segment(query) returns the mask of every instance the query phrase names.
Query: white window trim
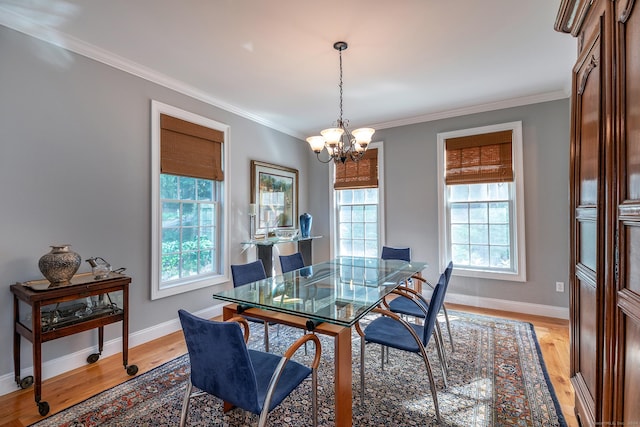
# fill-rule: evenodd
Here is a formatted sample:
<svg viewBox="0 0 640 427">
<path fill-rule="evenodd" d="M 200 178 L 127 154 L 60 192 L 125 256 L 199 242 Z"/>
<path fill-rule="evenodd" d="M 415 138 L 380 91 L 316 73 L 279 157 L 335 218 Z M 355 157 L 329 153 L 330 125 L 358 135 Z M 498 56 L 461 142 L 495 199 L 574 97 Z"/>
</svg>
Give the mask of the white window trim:
<svg viewBox="0 0 640 427">
<path fill-rule="evenodd" d="M 229 126 L 202 116 L 157 101 L 151 100 L 151 187 L 152 191 L 151 222 L 151 299 L 154 300 L 230 281 L 227 255 L 229 244 L 228 218 L 230 218 L 228 197 L 229 175 L 225 173 L 221 194 L 222 214 L 217 226 L 221 233 L 221 247 L 216 248 L 223 274 L 202 278 L 195 278 L 191 281 L 183 281 L 173 286 L 162 289 L 160 288 L 161 274 L 161 243 L 162 223 L 160 203 L 160 114 L 165 114 L 220 131 L 224 133 L 222 167 L 224 171 L 228 158 L 228 152 Z"/>
<path fill-rule="evenodd" d="M 442 133 L 437 133 L 438 173 L 438 204 L 440 213 L 439 218 L 439 255 L 440 271 L 443 271 L 449 261 L 448 256 L 449 243 L 447 239 L 449 221 L 446 203 L 445 165 L 445 139 L 508 130 L 513 130 L 512 148 L 514 175 L 514 182 L 516 194 L 514 209 L 514 216 L 516 220 L 514 227 L 514 247 L 517 253 L 515 264 L 515 272 L 499 272 L 468 268 L 454 267 L 453 274 L 459 276 L 525 282 L 526 278 L 526 253 L 525 230 L 524 187 L 524 177 L 522 147 L 522 121 L 506 123 Z"/>
<path fill-rule="evenodd" d="M 369 143 L 369 148 L 377 148 L 378 150 L 378 229 L 378 242 L 380 249 L 385 241 L 385 219 L 384 215 L 385 211 L 384 204 L 385 197 L 384 188 L 384 145 L 382 141 Z M 329 188 L 330 214 L 330 259 L 335 258 L 337 253 L 337 239 L 334 237 L 338 235 L 336 227 L 336 194 L 334 188 L 335 164 L 331 161 L 329 171 Z"/>
</svg>

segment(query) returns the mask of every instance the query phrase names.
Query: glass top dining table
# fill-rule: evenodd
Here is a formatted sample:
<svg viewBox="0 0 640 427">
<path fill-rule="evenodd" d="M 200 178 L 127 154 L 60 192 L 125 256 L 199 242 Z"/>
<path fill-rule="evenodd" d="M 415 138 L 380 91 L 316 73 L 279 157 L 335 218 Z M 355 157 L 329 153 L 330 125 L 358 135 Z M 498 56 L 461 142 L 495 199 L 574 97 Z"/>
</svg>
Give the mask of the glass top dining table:
<svg viewBox="0 0 640 427">
<path fill-rule="evenodd" d="M 314 324 L 326 322 L 349 328 L 380 303 L 385 296 L 398 286 L 400 282 L 425 269 L 428 265 L 423 262 L 409 262 L 398 260 L 385 260 L 377 258 L 353 257 L 339 257 L 328 261 L 312 265 L 277 276 L 239 286 L 213 295 L 214 299 L 236 303 L 242 309 L 255 308 L 284 313 L 306 318 Z"/>
</svg>

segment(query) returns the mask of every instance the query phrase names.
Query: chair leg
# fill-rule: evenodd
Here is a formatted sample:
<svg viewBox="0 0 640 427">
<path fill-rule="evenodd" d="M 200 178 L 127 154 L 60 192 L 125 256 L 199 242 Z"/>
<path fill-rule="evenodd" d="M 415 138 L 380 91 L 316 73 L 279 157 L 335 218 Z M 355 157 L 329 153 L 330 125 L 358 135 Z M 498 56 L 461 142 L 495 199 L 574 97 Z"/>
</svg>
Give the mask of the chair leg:
<svg viewBox="0 0 640 427">
<path fill-rule="evenodd" d="M 438 423 L 441 423 L 441 415 L 439 410 L 437 392 L 436 388 L 433 374 L 429 360 L 426 356 L 426 354 L 423 354 L 423 357 L 428 374 L 431 392 L 434 403 L 435 410 Z"/>
<path fill-rule="evenodd" d="M 317 419 L 318 408 L 317 389 L 318 384 L 317 375 L 317 369 L 313 369 L 312 376 L 312 396 L 313 418 L 313 427 L 317 427 Z"/>
<path fill-rule="evenodd" d="M 361 341 L 360 362 L 360 371 L 361 399 L 361 403 L 364 404 L 365 390 L 365 379 L 364 375 L 365 375 L 364 371 L 365 359 L 365 342 L 363 337 L 361 337 Z"/>
<path fill-rule="evenodd" d="M 446 324 L 449 337 L 450 344 L 451 346 L 452 352 L 455 352 L 453 338 L 451 331 L 450 324 L 446 307 L 443 303 L 443 309 L 445 317 Z"/>
<path fill-rule="evenodd" d="M 436 321 L 436 329 L 434 332 L 434 338 L 438 355 L 440 362 L 443 377 L 444 389 L 448 388 L 448 384 L 447 377 L 449 372 L 446 357 L 440 326 Z"/>
<path fill-rule="evenodd" d="M 304 345 L 304 355 L 306 356 L 308 355 L 307 342 L 305 342 Z M 305 329 L 303 329 L 303 337 L 307 332 L 307 330 Z"/>
<path fill-rule="evenodd" d="M 179 426 L 184 427 L 186 423 L 187 412 L 188 412 L 192 388 L 193 387 L 190 378 L 187 382 L 185 394 L 183 400 L 180 419 Z"/>
</svg>

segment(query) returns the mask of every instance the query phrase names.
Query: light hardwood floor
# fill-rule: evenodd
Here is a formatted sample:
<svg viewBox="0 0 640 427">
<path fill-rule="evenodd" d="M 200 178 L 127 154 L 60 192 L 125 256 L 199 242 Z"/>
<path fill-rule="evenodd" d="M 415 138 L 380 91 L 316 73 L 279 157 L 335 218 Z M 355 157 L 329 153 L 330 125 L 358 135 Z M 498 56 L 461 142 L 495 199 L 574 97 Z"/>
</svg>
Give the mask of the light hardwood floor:
<svg viewBox="0 0 640 427">
<path fill-rule="evenodd" d="M 530 322 L 534 325 L 548 372 L 569 427 L 577 427 L 578 423 L 574 415 L 574 392 L 569 380 L 569 322 L 563 320 L 530 315 L 447 304 L 448 309 L 452 309 L 484 314 Z M 122 365 L 122 356 L 118 354 L 101 359 L 97 363 L 79 368 L 43 382 L 43 398 L 51 405 L 51 414 L 62 410 L 129 379 Z M 129 350 L 129 361 L 139 366 L 139 373 L 143 373 L 161 364 L 186 352 L 183 335 L 179 331 Z M 41 419 L 34 401 L 33 388 L 23 389 L 0 397 L 0 426 L 26 426 Z"/>
</svg>

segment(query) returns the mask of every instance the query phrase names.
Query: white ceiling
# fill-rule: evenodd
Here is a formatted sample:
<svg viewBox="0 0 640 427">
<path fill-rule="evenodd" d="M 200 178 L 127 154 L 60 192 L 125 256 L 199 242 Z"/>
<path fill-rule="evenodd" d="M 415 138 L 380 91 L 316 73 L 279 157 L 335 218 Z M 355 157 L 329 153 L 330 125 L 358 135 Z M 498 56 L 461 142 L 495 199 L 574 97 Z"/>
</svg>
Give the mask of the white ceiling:
<svg viewBox="0 0 640 427">
<path fill-rule="evenodd" d="M 554 31 L 553 27 L 560 0 L 0 0 L 0 24 L 29 34 L 163 84 L 300 138 L 313 134 L 335 122 L 339 112 L 339 57 L 333 42 L 344 39 L 350 46 L 343 54 L 344 116 L 353 128 L 367 125 L 382 128 L 570 96 L 571 70 L 576 58 L 576 39 Z M 48 59 L 63 68 L 72 56 L 50 55 Z"/>
</svg>

